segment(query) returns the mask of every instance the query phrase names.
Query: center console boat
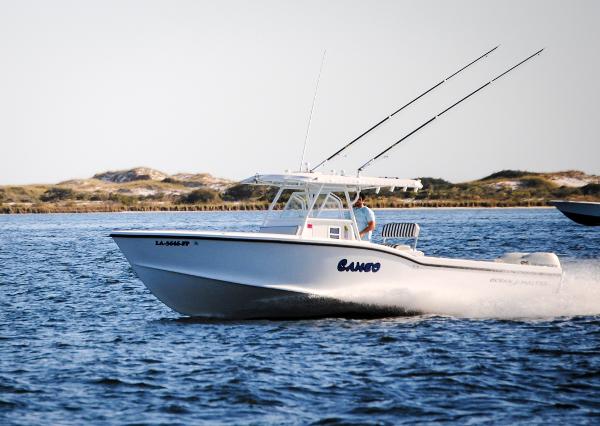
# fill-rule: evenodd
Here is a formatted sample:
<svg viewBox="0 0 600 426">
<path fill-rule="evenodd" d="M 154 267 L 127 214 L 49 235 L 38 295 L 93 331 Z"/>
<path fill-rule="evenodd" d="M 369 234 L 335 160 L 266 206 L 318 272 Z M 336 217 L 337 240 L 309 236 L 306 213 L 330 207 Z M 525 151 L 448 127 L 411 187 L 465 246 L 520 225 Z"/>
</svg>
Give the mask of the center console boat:
<svg viewBox="0 0 600 426">
<path fill-rule="evenodd" d="M 422 187 L 420 180 L 345 176 L 306 172 L 252 176 L 244 184 L 274 186 L 278 188 L 258 232 L 175 231 L 115 231 L 111 234 L 138 276 L 157 298 L 171 308 L 184 315 L 227 319 L 312 317 L 384 312 L 396 312 L 411 309 L 396 303 L 369 306 L 353 301 L 351 295 L 377 288 L 377 284 L 386 283 L 410 294 L 429 293 L 489 292 L 499 287 L 517 297 L 533 292 L 550 293 L 557 291 L 561 283 L 562 270 L 557 257 L 551 253 L 512 253 L 494 261 L 459 260 L 426 256 L 413 245 L 381 244 L 361 240 L 352 207 L 355 198 L 361 191 L 386 189 L 417 190 Z M 382 233 L 387 239 L 397 237 L 417 237 L 419 227 L 415 224 L 386 224 Z"/>
<path fill-rule="evenodd" d="M 541 49 L 506 70 L 433 116 L 357 169 L 356 176 L 318 173 L 316 169 L 338 156 L 363 137 L 424 96 L 495 51 L 495 47 L 461 68 L 381 120 L 313 168 L 284 174 L 256 175 L 242 182 L 251 185 L 264 185 L 278 188 L 258 232 L 172 231 L 115 231 L 111 234 L 141 280 L 158 299 L 176 311 L 189 316 L 228 318 L 271 318 L 393 313 L 412 311 L 416 308 L 409 301 L 414 295 L 431 295 L 442 300 L 448 295 L 459 298 L 463 295 L 493 297 L 496 293 L 515 298 L 551 294 L 559 289 L 562 276 L 560 262 L 554 253 L 509 253 L 494 261 L 465 260 L 431 257 L 416 249 L 419 228 L 417 224 L 405 223 L 387 224 L 381 229 L 384 245 L 361 240 L 352 206 L 355 198 L 364 190 L 417 190 L 422 188 L 420 180 L 360 176 L 362 172 L 376 161 L 387 156 L 389 151 L 455 107 L 541 53 Z M 356 296 L 378 291 L 382 286 L 396 290 L 407 297 L 371 304 Z M 386 243 L 388 238 L 415 238 L 413 246 Z"/>
</svg>

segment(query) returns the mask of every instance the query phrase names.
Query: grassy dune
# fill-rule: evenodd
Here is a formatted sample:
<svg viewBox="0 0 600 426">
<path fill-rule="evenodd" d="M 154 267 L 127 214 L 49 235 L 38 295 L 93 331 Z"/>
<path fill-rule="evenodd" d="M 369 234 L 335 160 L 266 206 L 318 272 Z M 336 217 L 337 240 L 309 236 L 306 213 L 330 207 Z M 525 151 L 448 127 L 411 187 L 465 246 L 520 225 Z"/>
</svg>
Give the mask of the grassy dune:
<svg viewBox="0 0 600 426">
<path fill-rule="evenodd" d="M 51 185 L 0 186 L 0 213 L 118 212 L 125 211 L 179 211 L 256 210 L 266 209 L 273 194 L 273 189 L 236 184 L 232 181 L 216 178 L 208 174 L 180 174 L 172 176 L 148 168 L 137 168 L 129 170 L 103 173 L 88 179 L 75 179 Z M 577 171 L 550 173 L 537 173 L 525 171 L 504 170 L 478 180 L 460 183 L 452 183 L 442 179 L 425 177 L 421 178 L 424 188 L 417 193 L 382 190 L 377 194 L 373 191 L 367 191 L 370 206 L 378 208 L 443 207 L 522 207 L 545 206 L 551 199 L 562 199 L 600 201 L 600 177 Z"/>
</svg>

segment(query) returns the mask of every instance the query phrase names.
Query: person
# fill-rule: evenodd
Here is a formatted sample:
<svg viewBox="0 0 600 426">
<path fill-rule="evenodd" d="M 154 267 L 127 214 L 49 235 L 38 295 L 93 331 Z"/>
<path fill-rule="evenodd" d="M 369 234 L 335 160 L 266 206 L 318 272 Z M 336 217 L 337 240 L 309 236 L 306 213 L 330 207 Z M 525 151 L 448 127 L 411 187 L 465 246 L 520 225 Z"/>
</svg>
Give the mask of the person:
<svg viewBox="0 0 600 426">
<path fill-rule="evenodd" d="M 375 228 L 376 225 L 374 212 L 364 204 L 365 200 L 365 196 L 360 194 L 357 199 L 354 205 L 354 209 L 353 209 L 361 239 L 365 241 L 371 241 L 372 232 Z"/>
</svg>

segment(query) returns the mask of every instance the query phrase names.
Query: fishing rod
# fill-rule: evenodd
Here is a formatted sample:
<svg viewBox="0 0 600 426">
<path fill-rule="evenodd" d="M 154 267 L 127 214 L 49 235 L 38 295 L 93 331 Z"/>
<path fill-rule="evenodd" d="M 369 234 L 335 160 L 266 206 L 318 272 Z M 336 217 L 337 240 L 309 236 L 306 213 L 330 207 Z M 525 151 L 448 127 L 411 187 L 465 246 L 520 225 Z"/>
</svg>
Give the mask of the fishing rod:
<svg viewBox="0 0 600 426">
<path fill-rule="evenodd" d="M 541 53 L 545 49 L 541 49 L 528 57 L 497 76 L 470 93 L 450 106 L 431 118 L 409 133 L 380 153 L 365 163 L 357 169 L 359 175 L 365 168 L 369 166 L 396 146 L 444 114 L 459 104 L 472 96 L 516 68 Z"/>
<path fill-rule="evenodd" d="M 316 166 L 310 170 L 312 172 L 341 153 L 363 137 L 375 129 L 398 113 L 412 104 L 438 87 L 482 59 L 486 57 L 500 46 L 496 46 L 458 70 L 430 88 L 402 106 L 394 112 L 390 114 L 344 146 L 326 159 L 322 161 Z"/>
</svg>

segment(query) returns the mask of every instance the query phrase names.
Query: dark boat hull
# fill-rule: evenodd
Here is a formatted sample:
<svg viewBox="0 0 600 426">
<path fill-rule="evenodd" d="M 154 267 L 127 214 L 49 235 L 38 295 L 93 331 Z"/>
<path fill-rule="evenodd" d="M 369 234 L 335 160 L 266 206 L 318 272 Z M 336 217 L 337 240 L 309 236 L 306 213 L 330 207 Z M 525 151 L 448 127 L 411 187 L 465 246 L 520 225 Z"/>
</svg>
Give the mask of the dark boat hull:
<svg viewBox="0 0 600 426">
<path fill-rule="evenodd" d="M 600 226 L 600 217 L 566 212 L 562 212 L 565 216 L 577 223 L 588 226 Z"/>
<path fill-rule="evenodd" d="M 567 217 L 577 223 L 587 226 L 600 226 L 600 203 L 584 202 L 554 201 L 550 203 L 553 205 Z"/>
</svg>

